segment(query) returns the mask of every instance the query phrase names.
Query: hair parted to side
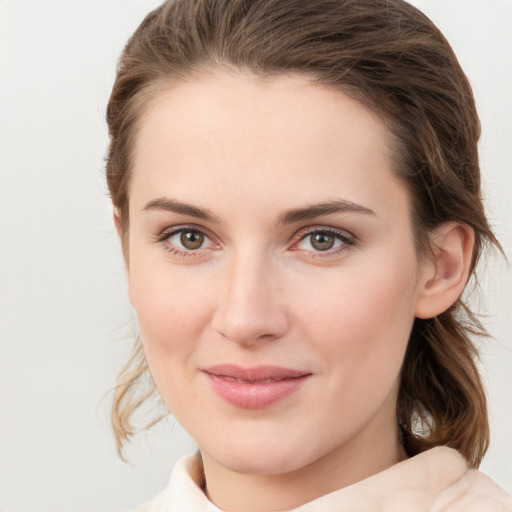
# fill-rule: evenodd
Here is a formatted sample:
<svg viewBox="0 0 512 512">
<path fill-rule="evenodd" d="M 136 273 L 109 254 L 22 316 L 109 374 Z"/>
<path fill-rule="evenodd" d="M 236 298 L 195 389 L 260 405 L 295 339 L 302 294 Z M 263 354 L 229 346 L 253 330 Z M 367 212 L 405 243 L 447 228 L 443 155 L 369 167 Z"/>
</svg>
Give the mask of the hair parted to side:
<svg viewBox="0 0 512 512">
<path fill-rule="evenodd" d="M 430 232 L 448 220 L 467 224 L 475 231 L 475 246 L 471 270 L 473 274 L 484 244 L 500 247 L 487 222 L 481 200 L 478 149 L 480 126 L 470 86 L 448 42 L 428 18 L 403 0 L 169 0 L 146 17 L 124 49 L 106 114 L 111 141 L 107 158 L 106 174 L 112 201 L 119 215 L 121 237 L 127 259 L 129 187 L 134 143 L 142 113 L 150 100 L 176 82 L 216 69 L 239 70 L 262 76 L 302 73 L 320 84 L 340 90 L 375 111 L 388 126 L 394 140 L 395 172 L 408 188 L 411 198 L 413 228 L 419 256 L 430 257 Z M 478 466 L 487 448 L 489 436 L 485 394 L 475 361 L 478 353 L 469 337 L 486 333 L 470 309 L 459 299 L 449 310 L 429 320 L 416 319 L 404 361 L 397 410 L 397 419 L 408 454 L 413 455 L 438 444 L 457 448 L 474 468 Z M 148 395 L 148 389 L 140 384 L 150 378 L 141 341 L 136 342 L 132 356 L 120 373 L 113 404 L 112 418 L 119 451 L 134 431 L 130 418 Z"/>
</svg>

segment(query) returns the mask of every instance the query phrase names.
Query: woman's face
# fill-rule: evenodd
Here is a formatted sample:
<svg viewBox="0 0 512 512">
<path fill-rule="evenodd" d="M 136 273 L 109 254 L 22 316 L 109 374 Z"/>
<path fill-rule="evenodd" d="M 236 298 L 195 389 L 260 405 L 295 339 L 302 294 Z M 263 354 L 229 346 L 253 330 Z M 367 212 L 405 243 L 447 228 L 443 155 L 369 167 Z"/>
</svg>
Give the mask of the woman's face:
<svg viewBox="0 0 512 512">
<path fill-rule="evenodd" d="M 145 112 L 136 142 L 133 175 L 130 187 L 129 270 L 129 293 L 139 321 L 146 355 L 154 380 L 170 410 L 197 442 L 206 460 L 234 471 L 273 474 L 287 473 L 329 459 L 374 456 L 397 441 L 396 404 L 400 370 L 412 326 L 422 278 L 411 229 L 407 191 L 392 173 L 390 141 L 382 123 L 362 106 L 342 94 L 315 84 L 300 76 L 265 79 L 221 73 L 178 85 L 161 94 Z"/>
</svg>

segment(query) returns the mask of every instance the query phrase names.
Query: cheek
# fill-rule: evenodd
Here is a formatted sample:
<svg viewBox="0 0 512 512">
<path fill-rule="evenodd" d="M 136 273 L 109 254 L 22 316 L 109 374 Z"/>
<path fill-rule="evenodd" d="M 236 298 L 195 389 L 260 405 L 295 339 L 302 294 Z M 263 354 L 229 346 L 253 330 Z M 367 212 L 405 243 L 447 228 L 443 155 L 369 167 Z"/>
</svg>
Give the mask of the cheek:
<svg viewBox="0 0 512 512">
<path fill-rule="evenodd" d="M 415 273 L 415 266 L 410 264 L 399 264 L 382 260 L 378 267 L 363 266 L 358 269 L 350 269 L 338 278 L 331 278 L 320 286 L 318 281 L 310 293 L 303 297 L 301 306 L 307 327 L 319 349 L 325 351 L 329 359 L 329 365 L 333 367 L 337 366 L 354 379 L 359 375 L 386 375 L 388 381 L 396 377 L 400 369 L 414 319 Z"/>
<path fill-rule="evenodd" d="M 174 386 L 178 379 L 189 378 L 184 370 L 194 367 L 194 354 L 205 326 L 211 316 L 210 299 L 207 289 L 201 279 L 194 279 L 187 275 L 187 271 L 172 272 L 169 266 L 148 265 L 142 264 L 134 257 L 130 270 L 129 278 L 130 298 L 137 315 L 147 361 L 153 377 L 165 400 L 172 394 L 165 390 Z"/>
<path fill-rule="evenodd" d="M 197 269 L 185 266 L 172 265 L 163 258 L 155 258 L 145 257 L 144 252 L 132 251 L 128 280 L 130 295 L 130 299 L 139 319 L 141 329 L 151 334 L 151 339 L 169 338 L 169 331 L 184 335 L 200 326 L 198 319 L 205 311 L 205 302 L 209 302 L 209 287 L 205 283 L 204 276 L 198 274 Z"/>
<path fill-rule="evenodd" d="M 385 407 L 390 418 L 394 416 L 398 387 L 398 381 L 414 317 L 411 307 L 411 287 L 398 271 L 396 275 L 384 275 L 377 273 L 352 274 L 344 280 L 344 285 L 332 289 L 335 299 L 324 300 L 319 308 L 309 308 L 312 313 L 310 328 L 313 330 L 317 353 L 321 352 L 323 357 L 323 369 L 327 378 L 325 385 L 328 416 L 324 419 L 338 429 L 342 424 L 346 434 L 354 433 Z M 347 423 L 347 413 L 351 419 Z"/>
</svg>

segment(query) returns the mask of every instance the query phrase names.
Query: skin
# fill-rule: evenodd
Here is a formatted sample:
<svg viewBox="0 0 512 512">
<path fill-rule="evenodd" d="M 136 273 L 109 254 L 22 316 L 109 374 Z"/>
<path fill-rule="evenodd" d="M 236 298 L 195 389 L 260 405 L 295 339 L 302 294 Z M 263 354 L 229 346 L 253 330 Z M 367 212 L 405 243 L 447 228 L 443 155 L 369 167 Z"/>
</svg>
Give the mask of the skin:
<svg viewBox="0 0 512 512">
<path fill-rule="evenodd" d="M 381 121 L 364 107 L 340 93 L 311 83 L 306 76 L 283 76 L 264 80 L 242 74 L 217 72 L 163 91 L 144 112 L 136 142 L 130 196 L 128 246 L 130 298 L 138 317 L 147 360 L 157 386 L 171 412 L 198 443 L 203 457 L 208 497 L 222 509 L 256 511 L 289 509 L 381 471 L 406 457 L 397 437 L 396 406 L 400 369 L 415 316 L 428 317 L 448 307 L 462 290 L 468 273 L 463 267 L 473 244 L 470 229 L 450 224 L 438 232 L 437 261 L 420 263 L 413 241 L 408 191 L 392 172 L 390 139 Z M 311 376 L 296 392 L 268 408 L 248 409 L 233 406 L 214 393 L 203 369 L 221 362 L 249 366 L 270 364 L 310 372 Z M 311 230 L 333 230 L 334 248 L 322 251 L 312 244 Z M 206 234 L 198 250 L 187 249 L 172 228 Z M 289 213 L 330 202 L 346 207 L 329 213 L 309 211 L 308 219 Z M 208 215 L 203 219 L 191 206 Z"/>
</svg>

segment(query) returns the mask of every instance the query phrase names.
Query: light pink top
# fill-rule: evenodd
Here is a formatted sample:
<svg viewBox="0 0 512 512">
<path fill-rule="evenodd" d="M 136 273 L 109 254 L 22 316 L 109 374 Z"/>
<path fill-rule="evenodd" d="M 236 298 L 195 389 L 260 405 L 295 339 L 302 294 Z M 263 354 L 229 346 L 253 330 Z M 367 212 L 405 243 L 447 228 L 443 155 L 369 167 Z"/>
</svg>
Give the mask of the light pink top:
<svg viewBox="0 0 512 512">
<path fill-rule="evenodd" d="M 444 447 L 437 447 L 389 468 L 362 481 L 325 495 L 288 512 L 512 512 L 512 497 L 484 474 L 476 470 L 468 470 L 465 460 L 457 451 Z M 202 490 L 204 479 L 200 458 L 197 454 L 183 458 L 176 464 L 167 487 L 161 494 L 137 510 L 137 512 L 217 512 L 221 510 L 207 499 Z"/>
</svg>

